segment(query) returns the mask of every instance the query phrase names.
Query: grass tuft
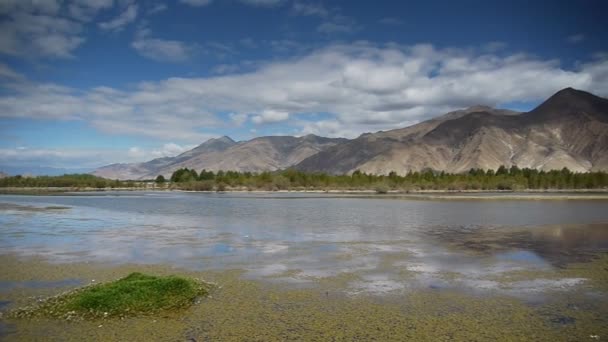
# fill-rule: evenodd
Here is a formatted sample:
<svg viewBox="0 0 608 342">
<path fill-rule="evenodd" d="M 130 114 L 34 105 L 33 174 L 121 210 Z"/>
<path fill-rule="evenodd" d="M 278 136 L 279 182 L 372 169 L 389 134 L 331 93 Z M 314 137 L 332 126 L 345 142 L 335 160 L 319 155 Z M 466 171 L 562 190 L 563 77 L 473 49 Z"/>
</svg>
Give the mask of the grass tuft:
<svg viewBox="0 0 608 342">
<path fill-rule="evenodd" d="M 161 311 L 183 308 L 192 305 L 197 298 L 207 296 L 212 285 L 192 279 L 175 276 L 154 276 L 135 272 L 124 278 L 112 282 L 85 287 L 54 297 L 50 298 L 37 307 L 21 309 L 16 312 L 15 316 L 23 317 L 32 316 L 42 316 L 61 317 L 69 319 L 74 318 L 101 318 L 115 316 L 121 317 L 155 313 Z"/>
</svg>

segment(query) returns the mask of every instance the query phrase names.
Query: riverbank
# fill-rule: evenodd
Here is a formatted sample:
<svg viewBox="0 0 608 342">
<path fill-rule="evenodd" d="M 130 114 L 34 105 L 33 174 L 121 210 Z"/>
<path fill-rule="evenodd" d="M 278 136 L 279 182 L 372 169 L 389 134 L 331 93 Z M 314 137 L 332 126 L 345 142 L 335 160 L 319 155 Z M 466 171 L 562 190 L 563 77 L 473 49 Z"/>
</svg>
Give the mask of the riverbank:
<svg viewBox="0 0 608 342">
<path fill-rule="evenodd" d="M 66 187 L 7 187 L 0 189 L 0 194 L 21 195 L 58 195 L 101 192 L 174 192 L 197 193 L 224 193 L 283 194 L 321 194 L 363 196 L 393 197 L 408 198 L 451 199 L 608 199 L 608 189 L 528 189 L 515 191 L 511 190 L 410 190 L 406 191 L 400 190 L 390 190 L 379 194 L 377 190 L 363 189 L 297 189 L 269 191 L 265 190 L 254 190 L 241 188 L 227 189 L 220 191 L 183 190 L 178 188 L 154 187 L 120 188 L 88 188 Z"/>
<path fill-rule="evenodd" d="M 518 299 L 501 295 L 481 296 L 447 290 L 423 289 L 393 296 L 348 295 L 340 291 L 342 284 L 349 275 L 342 275 L 318 281 L 314 287 L 301 288 L 269 282 L 247 280 L 242 277 L 244 271 L 236 269 L 217 272 L 211 271 L 199 272 L 162 265 L 121 265 L 90 263 L 51 263 L 39 257 L 27 258 L 12 255 L 0 255 L 0 293 L 3 312 L 77 286 L 114 280 L 136 271 L 159 275 L 177 275 L 200 278 L 217 283 L 218 287 L 212 294 L 185 311 L 166 312 L 161 315 L 118 319 L 104 318 L 77 322 L 46 318 L 0 319 L 0 338 L 7 341 L 52 340 L 79 340 L 96 341 L 119 340 L 142 341 L 147 340 L 234 341 L 246 339 L 262 341 L 296 340 L 372 340 L 393 341 L 412 340 L 423 341 L 451 339 L 456 340 L 502 340 L 506 337 L 516 340 L 554 341 L 587 340 L 591 335 L 603 337 L 608 335 L 606 306 L 588 304 L 584 307 L 578 302 L 585 293 L 571 290 L 567 295 L 553 295 L 551 301 L 530 305 Z M 598 269 L 607 265 L 605 259 L 587 264 Z M 567 272 L 576 272 L 582 265 L 575 265 Z"/>
</svg>

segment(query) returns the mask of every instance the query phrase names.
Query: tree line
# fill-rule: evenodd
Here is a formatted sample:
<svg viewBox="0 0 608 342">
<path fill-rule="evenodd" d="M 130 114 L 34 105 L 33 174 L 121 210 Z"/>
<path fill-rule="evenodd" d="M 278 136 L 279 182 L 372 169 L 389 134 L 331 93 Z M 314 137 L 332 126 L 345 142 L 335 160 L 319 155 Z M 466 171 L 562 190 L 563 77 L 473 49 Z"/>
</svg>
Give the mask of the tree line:
<svg viewBox="0 0 608 342">
<path fill-rule="evenodd" d="M 423 190 L 494 190 L 557 189 L 593 189 L 608 188 L 608 174 L 602 171 L 581 173 L 573 172 L 566 168 L 561 170 L 541 171 L 534 169 L 502 166 L 495 170 L 472 169 L 465 173 L 451 173 L 428 170 L 420 172 L 412 172 L 402 175 L 392 172 L 388 175 L 377 175 L 356 171 L 349 175 L 335 175 L 324 173 L 310 173 L 289 169 L 281 171 L 254 173 L 250 172 L 220 171 L 216 172 L 205 170 L 198 172 L 193 169 L 183 168 L 175 171 L 170 178 L 171 187 L 189 190 L 217 190 L 222 191 L 226 189 L 299 190 L 322 190 L 327 189 L 350 190 L 375 190 L 379 192 L 386 192 L 390 190 L 410 191 Z M 158 176 L 157 183 L 165 183 L 164 177 Z"/>
<path fill-rule="evenodd" d="M 608 189 L 608 173 L 602 171 L 581 173 L 573 172 L 565 168 L 561 170 L 541 171 L 534 169 L 502 166 L 495 170 L 472 169 L 464 173 L 451 173 L 428 170 L 417 172 L 412 172 L 402 175 L 392 172 L 388 175 L 377 175 L 356 171 L 349 175 L 335 175 L 318 172 L 309 173 L 291 169 L 272 172 L 262 172 L 212 171 L 184 168 L 176 170 L 168 180 L 160 174 L 155 180 L 156 188 L 208 191 L 222 191 L 231 189 L 276 191 L 281 190 L 374 190 L 380 193 L 387 192 L 391 190 L 404 191 L 431 190 L 506 190 L 547 189 Z M 42 188 L 46 187 L 87 188 L 133 188 L 145 186 L 152 181 L 123 181 L 106 179 L 88 174 L 68 174 L 61 176 L 46 176 L 30 177 L 16 176 L 0 178 L 0 187 L 23 187 Z"/>
<path fill-rule="evenodd" d="M 43 176 L 29 177 L 18 175 L 4 178 L 0 178 L 0 187 L 25 187 L 40 188 L 57 187 L 61 188 L 65 187 L 74 188 L 132 188 L 138 186 L 138 182 L 128 181 L 111 180 L 88 174 L 66 174 L 59 176 Z"/>
</svg>

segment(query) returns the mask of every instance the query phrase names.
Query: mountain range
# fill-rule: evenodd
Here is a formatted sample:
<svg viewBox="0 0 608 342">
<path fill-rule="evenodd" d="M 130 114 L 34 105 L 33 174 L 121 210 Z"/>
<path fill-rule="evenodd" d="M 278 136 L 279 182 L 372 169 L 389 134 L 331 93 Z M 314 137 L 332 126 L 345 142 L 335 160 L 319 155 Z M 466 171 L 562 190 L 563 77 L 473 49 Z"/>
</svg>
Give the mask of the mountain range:
<svg viewBox="0 0 608 342">
<path fill-rule="evenodd" d="M 168 177 L 177 169 L 184 167 L 216 171 L 227 170 L 259 172 L 293 168 L 304 171 L 346 174 L 358 170 L 369 173 L 384 174 L 394 171 L 399 174 L 426 169 L 451 172 L 463 172 L 472 168 L 495 169 L 502 165 L 545 170 L 566 168 L 578 172 L 608 170 L 608 100 L 583 91 L 567 88 L 558 92 L 531 111 L 522 113 L 483 106 L 476 106 L 452 112 L 405 128 L 363 134 L 355 139 L 327 138 L 311 135 L 301 137 L 283 136 L 258 137 L 247 141 L 236 142 L 226 136 L 209 140 L 191 150 L 174 157 L 158 158 L 145 163 L 113 164 L 99 168 L 92 173 L 110 179 L 149 179 L 161 174 Z"/>
</svg>

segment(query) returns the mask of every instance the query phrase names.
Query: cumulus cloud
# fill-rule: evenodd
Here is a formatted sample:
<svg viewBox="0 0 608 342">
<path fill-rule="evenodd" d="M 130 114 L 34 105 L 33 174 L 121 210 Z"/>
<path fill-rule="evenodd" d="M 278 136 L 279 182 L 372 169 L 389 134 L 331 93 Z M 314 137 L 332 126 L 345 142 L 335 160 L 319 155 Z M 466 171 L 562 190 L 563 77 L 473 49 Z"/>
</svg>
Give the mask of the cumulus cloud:
<svg viewBox="0 0 608 342">
<path fill-rule="evenodd" d="M 235 125 L 240 126 L 242 125 L 248 120 L 249 116 L 248 114 L 244 113 L 230 113 L 229 116 L 230 119 Z"/>
<path fill-rule="evenodd" d="M 0 15 L 4 15 L 5 19 L 0 24 L 0 53 L 10 55 L 29 56 L 27 57 L 37 56 L 59 58 L 68 58 L 73 57 L 72 52 L 85 41 L 82 32 L 82 26 L 77 22 L 68 19 L 55 16 L 50 13 L 53 7 L 32 7 L 15 6 L 12 11 L 4 12 L 0 11 Z M 3 11 L 9 8 L 5 7 Z"/>
<path fill-rule="evenodd" d="M 478 104 L 493 106 L 513 102 L 541 101 L 563 87 L 572 87 L 590 91 L 601 96 L 608 96 L 608 56 L 600 56 L 571 70 L 562 69 L 558 60 L 545 60 L 525 54 L 493 54 L 484 49 L 439 49 L 431 45 L 375 45 L 367 43 L 333 45 L 318 49 L 300 57 L 261 64 L 249 72 L 194 78 L 171 78 L 159 81 L 141 83 L 127 90 L 102 87 L 83 91 L 51 84 L 24 84 L 10 88 L 0 98 L 0 116 L 74 120 L 84 120 L 102 131 L 155 137 L 165 140 L 181 137 L 180 142 L 199 143 L 212 132 L 232 123 L 249 121 L 261 125 L 278 121 L 304 133 L 352 137 L 365 132 L 401 127 L 456 109 Z M 316 121 L 317 113 L 324 113 L 322 121 Z M 221 118 L 217 113 L 233 113 Z"/>
<path fill-rule="evenodd" d="M 2 0 L 0 4 L 0 15 L 3 19 L 0 23 L 0 54 L 4 54 L 32 58 L 72 58 L 74 51 L 85 42 L 84 25 L 89 24 L 102 11 L 114 8 L 115 0 L 71 0 L 67 1 L 43 0 Z M 109 22 L 101 23 L 100 27 L 111 29 L 119 29 L 127 22 L 134 20 L 136 15 L 136 8 L 133 4 L 118 18 Z M 117 3 L 130 4 L 123 0 Z"/>
<path fill-rule="evenodd" d="M 123 12 L 113 19 L 106 22 L 100 22 L 98 25 L 101 29 L 109 31 L 120 31 L 129 24 L 133 22 L 137 17 L 138 12 L 138 8 L 137 4 L 130 4 Z"/>
<path fill-rule="evenodd" d="M 263 110 L 259 115 L 254 115 L 251 119 L 253 123 L 257 124 L 274 123 L 284 121 L 289 119 L 289 113 L 285 111 L 271 110 Z"/>
</svg>

